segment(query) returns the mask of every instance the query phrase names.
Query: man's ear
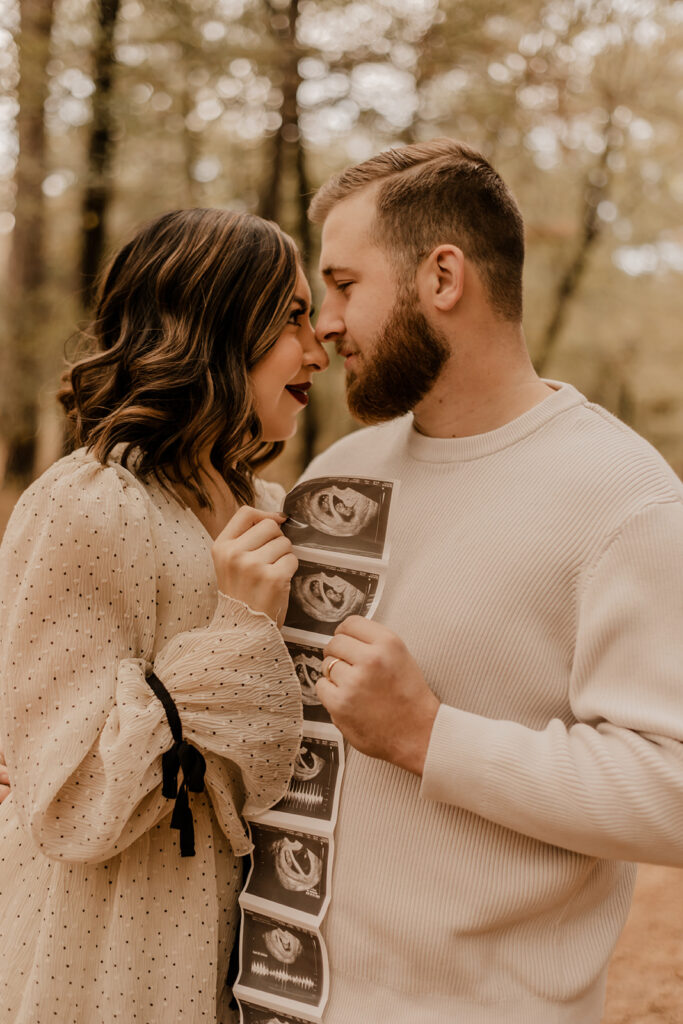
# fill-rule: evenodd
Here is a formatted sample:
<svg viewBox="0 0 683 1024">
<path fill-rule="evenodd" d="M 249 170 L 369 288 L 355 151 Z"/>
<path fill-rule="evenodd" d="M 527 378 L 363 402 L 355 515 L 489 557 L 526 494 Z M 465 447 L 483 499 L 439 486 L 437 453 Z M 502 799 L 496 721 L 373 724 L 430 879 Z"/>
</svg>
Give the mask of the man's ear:
<svg viewBox="0 0 683 1024">
<path fill-rule="evenodd" d="M 444 244 L 434 249 L 423 262 L 418 271 L 417 277 L 418 289 L 424 302 L 441 312 L 447 312 L 453 309 L 461 297 L 464 289 L 465 259 L 462 250 L 456 246 Z"/>
</svg>

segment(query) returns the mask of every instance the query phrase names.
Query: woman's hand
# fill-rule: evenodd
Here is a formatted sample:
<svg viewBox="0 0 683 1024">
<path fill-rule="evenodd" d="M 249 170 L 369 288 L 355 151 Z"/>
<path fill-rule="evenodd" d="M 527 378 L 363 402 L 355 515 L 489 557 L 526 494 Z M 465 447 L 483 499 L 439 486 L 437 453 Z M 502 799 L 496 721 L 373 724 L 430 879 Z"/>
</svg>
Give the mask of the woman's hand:
<svg viewBox="0 0 683 1024">
<path fill-rule="evenodd" d="M 230 520 L 213 544 L 212 551 L 219 591 L 245 603 L 255 611 L 264 612 L 281 626 L 289 598 L 290 583 L 299 562 L 292 552 L 292 544 L 279 528 L 285 517 L 243 506 Z"/>
<path fill-rule="evenodd" d="M 4 755 L 0 750 L 0 805 L 10 793 L 10 782 L 5 760 Z"/>
</svg>

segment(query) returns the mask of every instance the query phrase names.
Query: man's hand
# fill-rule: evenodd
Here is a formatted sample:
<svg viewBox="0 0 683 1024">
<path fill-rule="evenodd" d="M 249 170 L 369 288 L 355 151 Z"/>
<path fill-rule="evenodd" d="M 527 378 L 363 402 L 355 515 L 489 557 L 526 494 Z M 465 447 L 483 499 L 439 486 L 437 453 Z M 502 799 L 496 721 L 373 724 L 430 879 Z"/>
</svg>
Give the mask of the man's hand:
<svg viewBox="0 0 683 1024">
<path fill-rule="evenodd" d="M 0 751 L 0 805 L 10 793 L 10 782 L 5 760 L 3 753 Z"/>
<path fill-rule="evenodd" d="M 348 741 L 362 753 L 391 762 L 418 775 L 422 774 L 432 728 L 439 706 L 439 700 L 429 688 L 420 669 L 399 637 L 387 628 L 359 616 L 351 616 L 340 624 L 324 652 L 323 675 L 316 684 L 318 696 Z"/>
</svg>

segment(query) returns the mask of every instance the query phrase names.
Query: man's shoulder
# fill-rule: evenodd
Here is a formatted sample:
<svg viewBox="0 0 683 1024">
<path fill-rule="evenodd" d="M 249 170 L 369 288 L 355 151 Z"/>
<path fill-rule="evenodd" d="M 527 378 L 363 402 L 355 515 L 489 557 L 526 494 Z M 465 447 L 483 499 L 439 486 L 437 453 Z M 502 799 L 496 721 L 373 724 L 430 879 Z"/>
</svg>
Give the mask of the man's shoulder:
<svg viewBox="0 0 683 1024">
<path fill-rule="evenodd" d="M 555 451 L 557 469 L 567 483 L 573 476 L 579 489 L 590 488 L 596 496 L 602 492 L 608 501 L 620 500 L 648 503 L 683 498 L 683 483 L 661 454 L 647 439 L 603 407 L 591 401 L 586 400 L 569 411 L 562 424 L 560 435 Z"/>
</svg>

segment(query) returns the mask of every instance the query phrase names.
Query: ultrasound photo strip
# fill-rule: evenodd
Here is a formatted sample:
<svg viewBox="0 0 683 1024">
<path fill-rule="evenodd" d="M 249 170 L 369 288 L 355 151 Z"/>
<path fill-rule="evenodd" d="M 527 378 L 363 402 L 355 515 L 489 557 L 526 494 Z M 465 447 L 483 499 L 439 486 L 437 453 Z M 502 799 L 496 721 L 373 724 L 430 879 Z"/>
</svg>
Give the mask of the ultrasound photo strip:
<svg viewBox="0 0 683 1024">
<path fill-rule="evenodd" d="M 282 528 L 297 549 L 310 552 L 333 552 L 354 561 L 358 559 L 386 560 L 388 556 L 388 534 L 391 504 L 397 487 L 396 482 L 354 477 L 325 477 L 307 480 L 296 486 L 285 498 L 282 513 L 288 517 Z"/>
<path fill-rule="evenodd" d="M 286 500 L 285 513 L 291 517 L 284 528 L 301 559 L 292 585 L 283 634 L 301 685 L 305 724 L 304 735 L 287 792 L 273 808 L 248 820 L 253 842 L 250 873 L 239 899 L 241 907 L 240 972 L 234 990 L 240 1009 L 240 1024 L 321 1024 L 329 992 L 329 969 L 325 942 L 319 929 L 330 902 L 333 852 L 333 830 L 337 818 L 344 762 L 344 740 L 315 694 L 315 685 L 321 673 L 325 646 L 342 620 L 355 613 L 371 618 L 379 602 L 389 542 L 390 507 L 399 483 L 355 478 L 325 478 L 298 486 Z M 301 558 L 300 551 L 316 548 L 335 561 L 318 561 L 317 551 Z"/>
<path fill-rule="evenodd" d="M 288 829 L 280 826 L 251 822 L 251 835 L 254 846 L 251 869 L 240 900 L 243 906 L 256 912 L 277 914 L 289 911 L 288 917 L 296 923 L 305 923 L 315 927 L 321 923 L 329 903 L 333 842 L 331 836 L 321 836 L 311 832 Z"/>
<path fill-rule="evenodd" d="M 240 1003 L 240 1024 L 309 1024 L 309 1020 L 298 1016 L 293 1016 L 280 1010 L 275 1011 L 266 1007 L 256 1005 L 242 1001 Z"/>
<path fill-rule="evenodd" d="M 254 913 L 243 907 L 240 940 L 240 974 L 234 990 L 238 999 L 302 1015 L 307 1019 L 319 1021 L 328 996 L 329 974 L 326 949 L 319 932 L 278 919 Z"/>
<path fill-rule="evenodd" d="M 306 722 L 322 722 L 331 724 L 331 717 L 318 698 L 315 687 L 318 680 L 322 674 L 322 665 L 324 658 L 324 653 L 322 647 L 312 644 L 297 643 L 285 640 L 286 644 L 301 686 L 303 710 L 303 717 Z"/>
<path fill-rule="evenodd" d="M 344 747 L 342 734 L 333 726 L 326 726 L 321 723 L 307 723 L 299 752 L 295 761 L 292 778 L 286 793 L 272 809 L 253 816 L 252 820 L 329 835 L 336 821 L 342 782 L 344 759 Z M 327 730 L 329 735 L 320 735 Z"/>
<path fill-rule="evenodd" d="M 335 566 L 327 563 L 301 560 L 291 582 L 290 598 L 286 613 L 283 634 L 286 640 L 327 644 L 339 624 L 352 615 L 372 617 L 381 597 L 382 579 L 381 573 Z"/>
</svg>

